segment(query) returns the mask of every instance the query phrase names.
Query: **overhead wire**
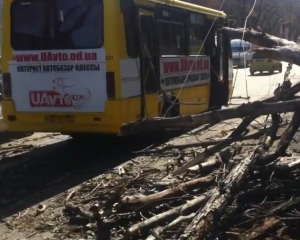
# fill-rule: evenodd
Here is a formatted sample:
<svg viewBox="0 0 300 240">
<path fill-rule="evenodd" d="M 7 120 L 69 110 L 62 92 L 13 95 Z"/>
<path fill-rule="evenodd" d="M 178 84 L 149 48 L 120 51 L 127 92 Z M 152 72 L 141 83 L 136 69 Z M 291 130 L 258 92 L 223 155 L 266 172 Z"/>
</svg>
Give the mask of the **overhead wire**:
<svg viewBox="0 0 300 240">
<path fill-rule="evenodd" d="M 221 178 L 219 180 L 217 175 L 216 182 L 216 186 L 217 186 L 221 187 L 221 183 L 226 177 L 226 170 L 230 169 L 231 168 L 233 163 L 229 163 L 228 165 L 224 167 L 223 172 L 223 176 L 219 177 Z M 245 30 L 246 28 L 247 22 L 255 7 L 257 2 L 257 0 L 255 0 L 253 5 L 250 11 L 245 20 L 243 31 L 242 40 L 244 39 Z M 245 76 L 246 87 L 247 99 L 248 97 L 248 89 L 246 75 Z M 198 218 L 194 218 L 190 224 L 189 226 L 193 226 L 192 225 L 197 219 Z M 196 213 L 197 215 L 201 210 L 202 208 L 200 207 Z M 244 54 L 244 64 L 246 64 L 246 57 Z M 225 188 L 229 186 L 232 182 L 233 180 L 225 186 Z M 256 147 L 253 153 L 257 150 L 258 146 L 257 144 Z M 224 0 L 220 8 L 221 9 L 225 1 L 226 0 Z M 217 189 L 213 189 L 215 190 L 212 190 L 212 195 L 214 191 L 217 191 Z M 244 50 L 244 44 L 243 46 L 243 52 Z M 181 91 L 184 85 L 183 83 L 183 85 L 181 89 Z M 246 72 L 246 67 L 245 69 L 245 74 Z M 218 170 L 221 170 L 221 166 L 220 169 Z M 187 81 L 183 82 L 185 83 Z M 205 204 L 204 202 L 203 206 Z M 189 227 L 188 229 L 190 229 Z M 248 100 L 249 102 L 249 99 Z"/>
<path fill-rule="evenodd" d="M 243 32 L 241 42 L 243 48 L 243 52 L 245 52 L 245 45 L 243 44 L 245 32 L 247 24 L 249 18 L 253 12 L 257 2 L 257 0 L 254 0 L 253 6 L 252 7 L 250 11 L 245 20 L 243 28 Z M 243 55 L 244 59 L 244 65 L 245 69 L 244 70 L 245 74 L 244 75 L 245 83 L 246 93 L 246 97 L 249 103 L 249 95 L 247 79 L 246 74 L 247 65 L 245 64 L 247 63 L 246 59 L 246 55 L 245 54 Z M 234 90 L 236 82 L 238 70 L 240 69 L 237 69 L 235 76 L 235 78 L 233 84 L 233 90 Z"/>
<path fill-rule="evenodd" d="M 197 59 L 200 54 L 205 43 L 212 29 L 217 18 L 218 17 L 215 17 L 202 43 L 197 54 L 194 58 L 189 70 L 186 76 L 184 81 L 181 86 L 177 95 L 174 101 L 175 102 L 177 101 L 185 85 L 192 70 Z M 226 1 L 227 0 L 223 0 L 220 6 L 219 11 L 220 11 Z M 169 110 L 172 106 L 168 109 L 169 112 Z"/>
</svg>

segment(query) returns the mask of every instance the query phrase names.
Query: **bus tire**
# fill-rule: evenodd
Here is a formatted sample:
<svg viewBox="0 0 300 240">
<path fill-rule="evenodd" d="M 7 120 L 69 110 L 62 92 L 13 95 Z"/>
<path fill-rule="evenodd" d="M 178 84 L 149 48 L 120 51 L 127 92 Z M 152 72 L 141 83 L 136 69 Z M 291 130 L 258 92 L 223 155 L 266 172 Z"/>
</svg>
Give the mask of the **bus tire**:
<svg viewBox="0 0 300 240">
<path fill-rule="evenodd" d="M 172 94 L 171 95 L 171 99 L 170 99 L 173 104 L 174 102 L 174 105 L 173 105 L 169 102 L 164 102 L 161 112 L 161 115 L 168 118 L 173 117 L 180 116 L 180 108 L 179 101 L 180 100 L 176 99 L 176 95 Z"/>
</svg>

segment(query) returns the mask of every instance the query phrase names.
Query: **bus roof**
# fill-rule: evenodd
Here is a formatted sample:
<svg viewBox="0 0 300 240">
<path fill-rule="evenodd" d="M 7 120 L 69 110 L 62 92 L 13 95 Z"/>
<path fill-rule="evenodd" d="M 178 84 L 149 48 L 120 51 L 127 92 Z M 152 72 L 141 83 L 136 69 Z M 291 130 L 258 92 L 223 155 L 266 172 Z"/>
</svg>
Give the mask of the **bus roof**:
<svg viewBox="0 0 300 240">
<path fill-rule="evenodd" d="M 156 3 L 168 5 L 177 7 L 188 10 L 202 13 L 208 15 L 216 17 L 225 18 L 227 18 L 227 16 L 223 11 L 219 11 L 214 9 L 205 7 L 190 3 L 178 0 L 148 0 L 148 1 Z"/>
</svg>

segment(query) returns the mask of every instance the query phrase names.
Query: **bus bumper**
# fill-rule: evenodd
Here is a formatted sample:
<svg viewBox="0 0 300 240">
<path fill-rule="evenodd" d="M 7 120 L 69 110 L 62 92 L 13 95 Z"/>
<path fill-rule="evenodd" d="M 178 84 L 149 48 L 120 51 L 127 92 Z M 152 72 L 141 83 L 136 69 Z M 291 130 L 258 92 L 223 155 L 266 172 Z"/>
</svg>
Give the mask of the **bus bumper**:
<svg viewBox="0 0 300 240">
<path fill-rule="evenodd" d="M 118 101 L 112 102 L 108 108 L 114 110 L 112 114 L 108 113 L 104 114 L 100 113 L 59 113 L 19 112 L 15 111 L 15 107 L 12 100 L 3 100 L 2 105 L 3 121 L 8 131 L 15 132 L 49 132 L 78 133 L 95 133 L 118 134 L 121 126 L 120 117 L 118 118 L 116 114 L 119 105 Z M 1 124 L 0 129 L 1 131 Z"/>
</svg>

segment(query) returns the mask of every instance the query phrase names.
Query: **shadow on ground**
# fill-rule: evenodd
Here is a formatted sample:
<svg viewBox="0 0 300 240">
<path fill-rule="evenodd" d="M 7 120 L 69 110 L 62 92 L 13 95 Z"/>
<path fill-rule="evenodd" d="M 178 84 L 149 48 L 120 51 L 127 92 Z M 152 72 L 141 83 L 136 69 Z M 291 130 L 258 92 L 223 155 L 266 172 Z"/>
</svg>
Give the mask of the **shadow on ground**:
<svg viewBox="0 0 300 240">
<path fill-rule="evenodd" d="M 181 134 L 184 132 L 173 132 L 163 135 L 141 136 L 121 138 L 113 137 L 95 137 L 89 141 L 86 141 L 81 144 L 77 141 L 68 140 L 44 147 L 34 149 L 31 151 L 12 158 L 8 161 L 19 161 L 23 163 L 15 167 L 1 173 L 1 167 L 2 163 L 0 161 L 0 220 L 19 212 L 40 202 L 50 198 L 101 174 L 110 169 L 113 168 L 134 157 L 133 151 L 137 151 L 145 148 L 154 143 L 159 144 L 165 142 L 171 138 Z"/>
<path fill-rule="evenodd" d="M 16 132 L 12 132 L 4 131 L 5 132 L 0 132 L 0 144 L 2 144 L 7 143 L 11 141 L 16 140 L 27 137 L 33 134 L 31 133 Z"/>
</svg>

